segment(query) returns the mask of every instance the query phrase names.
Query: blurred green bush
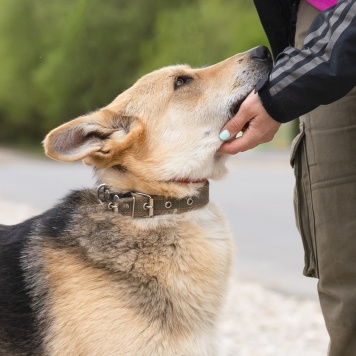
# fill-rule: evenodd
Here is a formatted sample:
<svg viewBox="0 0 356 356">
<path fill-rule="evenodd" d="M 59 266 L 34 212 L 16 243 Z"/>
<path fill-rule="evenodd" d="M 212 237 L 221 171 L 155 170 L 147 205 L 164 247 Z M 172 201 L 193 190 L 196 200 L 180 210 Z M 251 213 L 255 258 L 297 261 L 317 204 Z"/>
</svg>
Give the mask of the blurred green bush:
<svg viewBox="0 0 356 356">
<path fill-rule="evenodd" d="M 0 0 L 0 61 L 1 65 L 0 86 L 0 142 L 23 143 L 39 142 L 49 130 L 64 122 L 105 105 L 134 82 L 140 75 L 162 66 L 179 63 L 188 63 L 194 66 L 212 64 L 234 54 L 267 42 L 251 0 L 177 0 L 172 2 L 161 0 L 104 0 Z"/>
</svg>

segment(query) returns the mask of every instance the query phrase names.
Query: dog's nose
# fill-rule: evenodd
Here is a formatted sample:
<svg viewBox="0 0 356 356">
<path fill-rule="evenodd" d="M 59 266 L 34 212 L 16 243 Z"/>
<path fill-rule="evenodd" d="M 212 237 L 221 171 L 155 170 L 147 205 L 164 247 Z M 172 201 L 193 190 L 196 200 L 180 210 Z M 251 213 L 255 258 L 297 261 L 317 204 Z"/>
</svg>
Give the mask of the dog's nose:
<svg viewBox="0 0 356 356">
<path fill-rule="evenodd" d="M 251 50 L 250 55 L 251 59 L 266 60 L 271 61 L 272 59 L 271 55 L 268 48 L 264 46 L 259 46 Z"/>
</svg>

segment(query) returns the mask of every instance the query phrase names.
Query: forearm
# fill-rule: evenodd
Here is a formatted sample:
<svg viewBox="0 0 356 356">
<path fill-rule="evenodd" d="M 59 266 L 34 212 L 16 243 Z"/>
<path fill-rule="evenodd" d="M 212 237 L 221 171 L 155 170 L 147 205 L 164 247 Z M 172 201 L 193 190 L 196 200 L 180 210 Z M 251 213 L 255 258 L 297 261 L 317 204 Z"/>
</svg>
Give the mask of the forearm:
<svg viewBox="0 0 356 356">
<path fill-rule="evenodd" d="M 328 104 L 341 98 L 356 85 L 356 2 L 352 0 L 338 2 L 338 5 L 328 11 L 321 13 L 315 20 L 309 30 L 301 50 L 290 47 L 286 48 L 278 58 L 273 69 L 265 83 L 257 88 L 262 103 L 269 115 L 279 122 L 287 122 L 314 109 L 320 105 Z"/>
</svg>

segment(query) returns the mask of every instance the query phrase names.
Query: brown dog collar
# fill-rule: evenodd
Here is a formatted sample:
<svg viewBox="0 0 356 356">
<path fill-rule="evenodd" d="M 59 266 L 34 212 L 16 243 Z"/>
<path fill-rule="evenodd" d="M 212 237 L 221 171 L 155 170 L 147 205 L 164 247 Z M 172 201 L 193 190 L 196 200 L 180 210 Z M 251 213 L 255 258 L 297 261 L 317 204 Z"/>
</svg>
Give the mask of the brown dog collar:
<svg viewBox="0 0 356 356">
<path fill-rule="evenodd" d="M 176 214 L 183 213 L 203 207 L 209 202 L 209 182 L 206 181 L 205 185 L 199 189 L 199 194 L 195 196 L 191 196 L 180 198 L 167 197 L 162 195 L 153 195 L 137 192 L 117 193 L 111 192 L 108 186 L 104 184 L 100 185 L 97 190 L 98 198 L 100 203 L 107 203 L 108 209 L 125 216 L 138 217 L 150 217 L 159 215 Z"/>
</svg>

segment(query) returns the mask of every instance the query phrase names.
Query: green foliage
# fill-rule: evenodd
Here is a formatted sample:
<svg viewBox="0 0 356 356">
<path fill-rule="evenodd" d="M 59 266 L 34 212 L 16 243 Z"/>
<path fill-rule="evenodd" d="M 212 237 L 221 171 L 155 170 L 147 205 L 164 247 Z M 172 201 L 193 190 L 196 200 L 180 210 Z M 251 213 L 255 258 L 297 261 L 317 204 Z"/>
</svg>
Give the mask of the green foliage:
<svg viewBox="0 0 356 356">
<path fill-rule="evenodd" d="M 185 62 L 197 66 L 211 64 L 237 53 L 266 42 L 262 29 L 251 1 L 247 0 L 182 0 L 171 2 L 160 0 L 103 0 L 0 0 L 0 61 L 1 65 L 0 86 L 0 142 L 28 142 L 39 141 L 50 129 L 63 122 L 107 104 L 117 95 L 132 84 L 141 74 L 166 65 Z"/>
<path fill-rule="evenodd" d="M 141 54 L 142 62 L 141 69 L 143 73 L 168 64 L 183 63 L 199 66 L 215 63 L 235 54 L 249 49 L 267 42 L 252 2 L 247 0 L 199 0 L 188 2 L 178 7 L 166 9 L 159 11 L 152 40 L 143 44 Z"/>
</svg>

